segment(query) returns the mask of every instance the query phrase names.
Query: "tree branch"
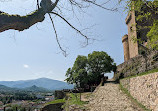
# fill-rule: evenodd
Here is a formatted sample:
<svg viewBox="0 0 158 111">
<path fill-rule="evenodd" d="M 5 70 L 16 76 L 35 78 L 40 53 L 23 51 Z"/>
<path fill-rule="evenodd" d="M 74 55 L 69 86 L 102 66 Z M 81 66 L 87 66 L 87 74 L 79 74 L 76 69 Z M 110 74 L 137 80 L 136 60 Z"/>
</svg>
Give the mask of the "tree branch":
<svg viewBox="0 0 158 111">
<path fill-rule="evenodd" d="M 117 8 L 113 9 L 114 8 L 110 9 L 103 6 L 103 5 L 108 3 L 110 0 L 106 2 L 101 5 L 96 3 L 95 1 L 88 0 L 84 0 L 82 1 L 88 2 L 103 9 L 111 11 L 117 11 Z"/>
<path fill-rule="evenodd" d="M 41 22 L 46 18 L 44 17 L 46 13 L 50 12 L 56 7 L 58 2 L 59 2 L 59 0 L 55 0 L 57 1 L 53 4 L 45 4 L 50 6 L 48 7 L 47 8 L 47 12 L 45 11 L 45 7 L 42 7 L 37 10 L 34 12 L 30 14 L 25 16 L 15 15 L 10 15 L 4 12 L 1 12 L 0 10 L 0 32 L 6 31 L 7 30 L 12 29 L 20 31 L 22 31 L 29 28 L 30 27 L 35 24 L 39 22 Z M 41 3 L 44 1 L 46 0 L 42 0 Z"/>
<path fill-rule="evenodd" d="M 49 16 L 52 23 L 55 34 L 56 38 L 56 40 L 60 49 L 63 53 L 66 58 L 67 54 L 66 51 L 62 48 L 59 41 L 57 32 L 52 18 L 50 14 L 48 13 Z"/>
<path fill-rule="evenodd" d="M 39 4 L 39 0 L 37 0 L 37 8 L 39 9 L 40 8 Z"/>
<path fill-rule="evenodd" d="M 86 38 L 86 41 L 87 39 L 86 45 L 88 45 L 88 40 L 90 39 L 79 30 L 72 25 L 63 17 L 57 13 L 53 12 L 50 12 L 53 14 L 59 17 L 67 23 L 70 27 L 76 31 L 81 35 Z"/>
</svg>

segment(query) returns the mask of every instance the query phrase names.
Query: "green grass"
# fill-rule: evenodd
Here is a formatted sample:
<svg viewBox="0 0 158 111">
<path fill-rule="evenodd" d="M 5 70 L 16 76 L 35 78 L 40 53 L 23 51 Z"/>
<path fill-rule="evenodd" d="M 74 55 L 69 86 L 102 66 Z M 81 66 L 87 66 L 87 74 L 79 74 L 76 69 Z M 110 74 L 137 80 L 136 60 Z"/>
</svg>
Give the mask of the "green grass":
<svg viewBox="0 0 158 111">
<path fill-rule="evenodd" d="M 44 105 L 55 104 L 60 103 L 64 103 L 65 101 L 65 99 L 56 99 L 58 100 L 54 100 L 47 103 Z"/>
<path fill-rule="evenodd" d="M 123 87 L 121 83 L 120 84 L 120 88 L 131 100 L 145 111 L 150 111 L 152 110 L 148 109 L 134 98 L 133 99 L 133 95 L 132 97 L 131 95 L 126 88 Z"/>
<path fill-rule="evenodd" d="M 153 73 L 158 72 L 158 68 L 154 69 L 153 69 L 146 72 L 141 73 L 137 75 L 131 76 L 124 78 L 122 79 L 127 79 L 140 76 L 147 75 Z"/>
<path fill-rule="evenodd" d="M 63 108 L 67 111 L 69 111 L 69 106 L 74 105 L 76 106 L 74 107 L 79 107 L 77 108 L 85 110 L 88 108 L 84 107 L 86 106 L 84 105 L 89 103 L 85 101 L 81 101 L 80 98 L 80 94 L 78 93 L 69 93 L 68 95 L 67 93 L 68 99 L 67 101 L 66 99 L 65 105 L 64 103 Z"/>
<path fill-rule="evenodd" d="M 87 103 L 88 102 L 81 101 L 80 98 L 80 94 L 78 93 L 75 94 L 71 93 L 69 95 L 69 103 L 72 104 L 80 105 L 81 106 Z"/>
</svg>

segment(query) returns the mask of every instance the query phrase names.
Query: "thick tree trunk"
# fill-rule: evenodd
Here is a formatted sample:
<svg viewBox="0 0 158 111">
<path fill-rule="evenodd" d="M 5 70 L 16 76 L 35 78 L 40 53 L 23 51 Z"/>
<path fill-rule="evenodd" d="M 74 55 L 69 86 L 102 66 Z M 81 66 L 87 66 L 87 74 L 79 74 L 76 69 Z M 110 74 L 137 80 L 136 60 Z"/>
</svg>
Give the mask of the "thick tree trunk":
<svg viewBox="0 0 158 111">
<path fill-rule="evenodd" d="M 56 6 L 59 0 L 55 0 L 57 1 L 53 4 L 48 4 L 51 6 L 47 7 L 49 6 L 42 7 L 37 10 L 34 12 L 30 14 L 25 16 L 15 15 L 10 15 L 6 13 L 0 11 L 0 32 L 6 31 L 7 30 L 12 29 L 20 31 L 22 31 L 29 28 L 30 27 L 35 24 L 39 22 L 42 22 L 44 20 L 45 16 L 45 14 L 51 12 Z M 43 0 L 41 1 L 45 1 L 47 0 Z M 45 8 L 47 8 L 47 12 L 46 10 Z"/>
</svg>

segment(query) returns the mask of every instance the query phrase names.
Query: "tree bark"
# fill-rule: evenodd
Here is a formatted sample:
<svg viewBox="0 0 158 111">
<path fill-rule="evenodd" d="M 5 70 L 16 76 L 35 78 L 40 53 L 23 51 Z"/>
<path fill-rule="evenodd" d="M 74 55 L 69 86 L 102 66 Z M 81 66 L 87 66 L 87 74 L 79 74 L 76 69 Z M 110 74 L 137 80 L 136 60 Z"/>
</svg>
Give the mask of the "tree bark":
<svg viewBox="0 0 158 111">
<path fill-rule="evenodd" d="M 50 4 L 50 8 L 49 6 L 47 10 L 49 11 L 46 12 L 42 7 L 32 13 L 25 16 L 15 15 L 10 15 L 4 12 L 1 12 L 0 10 L 0 32 L 6 31 L 7 30 L 12 29 L 20 31 L 22 31 L 29 28 L 30 27 L 35 24 L 39 22 L 42 22 L 45 18 L 45 14 L 51 12 L 56 6 L 59 0 L 55 0 L 57 1 L 53 4 Z"/>
</svg>

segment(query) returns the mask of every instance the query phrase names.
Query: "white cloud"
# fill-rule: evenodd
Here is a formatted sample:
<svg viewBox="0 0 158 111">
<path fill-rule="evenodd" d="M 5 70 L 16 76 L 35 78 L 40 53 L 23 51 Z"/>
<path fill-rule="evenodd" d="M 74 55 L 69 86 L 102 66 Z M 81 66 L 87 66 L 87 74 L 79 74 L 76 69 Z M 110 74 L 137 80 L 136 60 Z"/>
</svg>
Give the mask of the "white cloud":
<svg viewBox="0 0 158 111">
<path fill-rule="evenodd" d="M 29 65 L 25 64 L 22 66 L 25 68 L 29 68 Z"/>
</svg>

